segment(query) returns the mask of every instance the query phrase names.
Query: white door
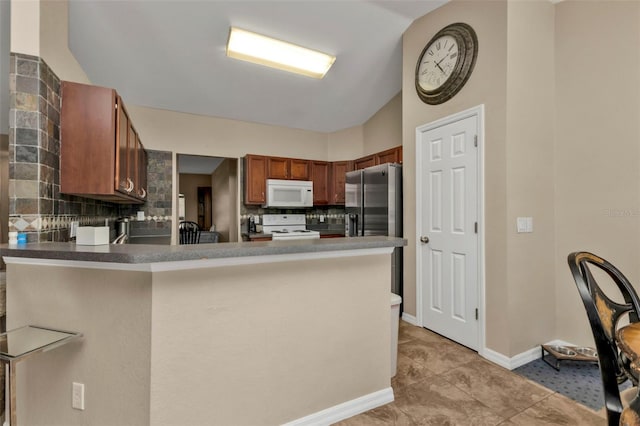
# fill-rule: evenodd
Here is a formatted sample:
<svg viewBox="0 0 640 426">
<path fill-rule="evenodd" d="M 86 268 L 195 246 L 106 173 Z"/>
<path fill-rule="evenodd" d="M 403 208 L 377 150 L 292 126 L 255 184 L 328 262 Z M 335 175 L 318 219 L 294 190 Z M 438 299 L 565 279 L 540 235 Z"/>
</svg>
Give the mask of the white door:
<svg viewBox="0 0 640 426">
<path fill-rule="evenodd" d="M 418 200 L 421 200 L 418 233 L 417 260 L 422 289 L 422 325 L 472 349 L 479 350 L 478 311 L 478 225 L 478 151 L 477 147 L 478 127 L 478 114 L 460 118 L 455 118 L 436 127 L 424 126 L 417 131 L 418 177 L 421 181 L 418 187 Z"/>
</svg>

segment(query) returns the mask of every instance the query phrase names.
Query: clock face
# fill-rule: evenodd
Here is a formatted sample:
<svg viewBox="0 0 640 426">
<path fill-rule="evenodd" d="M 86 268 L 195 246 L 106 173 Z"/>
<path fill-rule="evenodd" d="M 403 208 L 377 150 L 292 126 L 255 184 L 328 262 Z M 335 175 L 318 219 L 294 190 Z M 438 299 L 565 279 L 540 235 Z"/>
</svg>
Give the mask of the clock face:
<svg viewBox="0 0 640 426">
<path fill-rule="evenodd" d="M 431 105 L 436 105 L 447 101 L 458 93 L 468 80 L 474 68 L 478 50 L 478 43 L 476 34 L 472 27 L 464 23 L 454 23 L 443 28 L 427 43 L 417 61 L 415 73 L 415 85 L 418 97 L 424 102 Z"/>
<path fill-rule="evenodd" d="M 421 88 L 426 91 L 431 91 L 435 90 L 441 86 L 449 79 L 455 68 L 458 57 L 458 44 L 454 37 L 450 35 L 445 35 L 432 42 L 427 48 L 418 67 L 418 83 Z"/>
</svg>

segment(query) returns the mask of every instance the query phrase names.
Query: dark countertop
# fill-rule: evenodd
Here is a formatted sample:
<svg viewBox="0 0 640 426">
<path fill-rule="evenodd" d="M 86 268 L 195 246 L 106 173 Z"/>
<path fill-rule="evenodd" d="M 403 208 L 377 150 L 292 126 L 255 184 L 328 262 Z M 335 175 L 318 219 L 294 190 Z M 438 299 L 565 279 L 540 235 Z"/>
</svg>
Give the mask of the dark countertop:
<svg viewBox="0 0 640 426">
<path fill-rule="evenodd" d="M 154 245 L 136 244 L 89 246 L 83 246 L 72 243 L 58 243 L 50 242 L 19 245 L 0 244 L 0 255 L 6 257 L 102 262 L 137 264 L 193 260 L 288 254 L 309 253 L 389 247 L 401 247 L 407 245 L 407 241 L 396 237 L 370 237 L 337 238 L 284 241 L 263 241 L 230 243 L 183 245 Z"/>
</svg>

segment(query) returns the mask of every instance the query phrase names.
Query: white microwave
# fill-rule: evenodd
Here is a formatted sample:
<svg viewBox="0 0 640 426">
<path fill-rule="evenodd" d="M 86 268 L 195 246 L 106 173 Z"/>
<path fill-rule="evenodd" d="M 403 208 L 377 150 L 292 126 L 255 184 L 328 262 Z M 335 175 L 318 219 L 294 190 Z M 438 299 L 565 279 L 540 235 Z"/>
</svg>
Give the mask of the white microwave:
<svg viewBox="0 0 640 426">
<path fill-rule="evenodd" d="M 267 185 L 266 202 L 265 207 L 313 207 L 313 181 L 307 181 L 285 180 L 267 179 Z"/>
</svg>

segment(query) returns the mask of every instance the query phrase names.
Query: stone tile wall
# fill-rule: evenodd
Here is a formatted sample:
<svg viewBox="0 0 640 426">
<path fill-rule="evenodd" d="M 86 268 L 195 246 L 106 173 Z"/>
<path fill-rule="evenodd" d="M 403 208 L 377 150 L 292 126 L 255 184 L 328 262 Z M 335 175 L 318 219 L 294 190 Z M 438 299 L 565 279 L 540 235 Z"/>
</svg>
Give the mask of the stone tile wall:
<svg viewBox="0 0 640 426">
<path fill-rule="evenodd" d="M 173 170 L 172 153 L 167 151 L 161 151 L 147 150 L 148 165 L 147 168 L 147 199 L 144 205 L 123 206 L 121 212 L 121 216 L 129 216 L 133 221 L 138 211 L 145 211 L 145 222 L 135 222 L 136 229 L 171 229 L 172 205 L 172 176 Z"/>
<path fill-rule="evenodd" d="M 12 53 L 10 61 L 9 176 L 9 231 L 27 232 L 28 241 L 69 241 L 70 222 L 79 221 L 80 225 L 104 225 L 106 221 L 113 223 L 117 217 L 135 215 L 138 210 L 144 210 L 147 221 L 164 222 L 171 219 L 171 152 L 149 151 L 149 198 L 145 205 L 135 206 L 122 205 L 60 193 L 60 133 L 61 89 L 60 80 L 40 57 Z M 161 225 L 170 227 L 170 222 Z"/>
</svg>

